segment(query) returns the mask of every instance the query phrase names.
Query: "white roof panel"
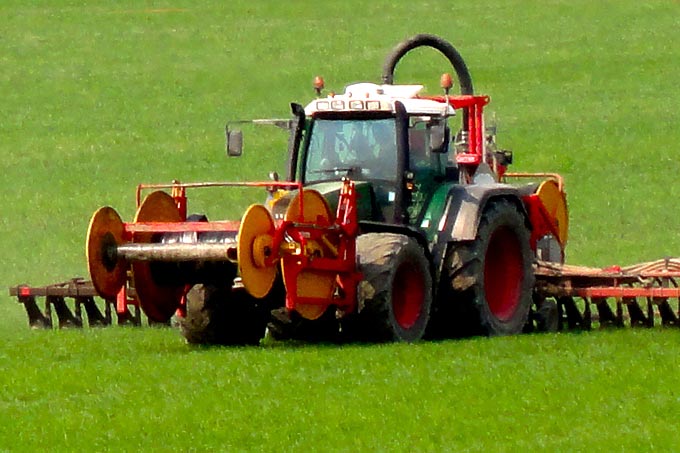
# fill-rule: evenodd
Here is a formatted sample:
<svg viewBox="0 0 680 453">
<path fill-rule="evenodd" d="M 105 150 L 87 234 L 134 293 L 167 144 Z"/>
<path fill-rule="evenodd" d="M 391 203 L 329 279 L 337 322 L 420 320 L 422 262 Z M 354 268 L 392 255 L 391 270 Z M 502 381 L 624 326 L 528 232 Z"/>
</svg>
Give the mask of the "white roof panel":
<svg viewBox="0 0 680 453">
<path fill-rule="evenodd" d="M 423 85 L 380 85 L 372 83 L 358 83 L 347 86 L 343 94 L 316 99 L 306 106 L 305 111 L 307 115 L 312 115 L 317 112 L 334 111 L 340 112 L 347 111 L 387 111 L 394 112 L 394 102 L 399 101 L 403 103 L 407 111 L 412 114 L 439 115 L 455 115 L 455 109 L 442 103 L 428 99 L 421 99 L 416 97 L 423 89 Z"/>
</svg>

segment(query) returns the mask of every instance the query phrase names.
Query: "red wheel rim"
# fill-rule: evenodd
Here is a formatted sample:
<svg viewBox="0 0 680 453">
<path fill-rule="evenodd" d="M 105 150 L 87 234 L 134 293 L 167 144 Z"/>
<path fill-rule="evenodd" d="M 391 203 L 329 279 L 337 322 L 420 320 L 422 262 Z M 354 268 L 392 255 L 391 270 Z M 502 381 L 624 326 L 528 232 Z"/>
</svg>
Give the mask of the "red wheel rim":
<svg viewBox="0 0 680 453">
<path fill-rule="evenodd" d="M 522 281 L 524 277 L 522 248 L 517 237 L 511 229 L 506 227 L 501 227 L 494 232 L 491 238 L 487 249 L 484 270 L 484 285 L 487 303 L 492 314 L 501 321 L 508 321 L 514 316 L 520 301 Z"/>
<path fill-rule="evenodd" d="M 401 328 L 406 329 L 413 327 L 420 317 L 425 294 L 425 281 L 424 276 L 408 263 L 402 263 L 399 267 L 395 275 L 393 283 L 392 303 L 395 319 Z"/>
</svg>

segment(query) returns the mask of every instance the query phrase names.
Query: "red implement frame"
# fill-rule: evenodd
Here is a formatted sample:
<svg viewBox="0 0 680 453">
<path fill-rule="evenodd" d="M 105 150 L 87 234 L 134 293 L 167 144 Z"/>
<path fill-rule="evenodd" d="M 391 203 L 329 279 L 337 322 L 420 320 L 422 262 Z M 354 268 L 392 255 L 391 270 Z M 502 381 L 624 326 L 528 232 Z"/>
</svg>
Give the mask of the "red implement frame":
<svg viewBox="0 0 680 453">
<path fill-rule="evenodd" d="M 98 307 L 95 301 L 100 296 L 95 290 L 91 282 L 80 278 L 75 278 L 65 282 L 39 287 L 24 285 L 13 286 L 9 290 L 10 296 L 16 296 L 19 303 L 23 304 L 29 319 L 29 326 L 33 328 L 53 328 L 53 310 L 57 317 L 59 328 L 72 327 L 83 327 L 84 321 L 82 310 L 84 308 L 87 319 L 87 323 L 90 327 L 111 325 L 113 320 L 112 307 L 117 301 L 104 299 L 104 314 Z M 131 296 L 123 311 L 117 311 L 117 324 L 141 326 L 141 312 L 134 296 L 134 290 L 130 290 Z M 44 298 L 44 311 L 40 310 L 37 300 L 40 296 Z M 66 301 L 68 299 L 73 299 L 75 304 L 74 311 L 70 309 Z"/>
<path fill-rule="evenodd" d="M 680 259 L 666 259 L 625 267 L 614 266 L 602 269 L 539 262 L 535 269 L 536 277 L 536 292 L 539 304 L 548 299 L 555 301 L 559 310 L 560 328 L 591 328 L 595 321 L 600 327 L 613 326 L 623 326 L 627 323 L 633 327 L 654 327 L 655 319 L 660 317 L 663 326 L 680 326 Z M 593 304 L 597 312 L 596 316 L 592 311 Z"/>
<path fill-rule="evenodd" d="M 276 228 L 272 250 L 286 250 L 285 241 L 292 239 L 300 253 L 284 253 L 270 257 L 272 263 L 280 259 L 285 270 L 286 306 L 289 310 L 294 310 L 298 304 L 317 305 L 325 307 L 334 305 L 348 312 L 354 311 L 357 303 L 356 290 L 362 277 L 356 268 L 356 237 L 358 233 L 357 196 L 354 183 L 345 178 L 340 195 L 334 224 L 325 226 L 301 222 L 305 218 L 301 207 L 298 221 L 284 221 Z M 317 271 L 335 277 L 335 284 L 332 298 L 311 297 L 299 296 L 298 277 L 302 271 Z M 332 256 L 311 256 L 304 253 L 309 243 L 323 244 Z"/>
<path fill-rule="evenodd" d="M 356 308 L 356 289 L 362 275 L 356 271 L 356 237 L 358 233 L 357 195 L 353 181 L 345 180 L 341 192 L 334 222 L 327 225 L 318 225 L 298 221 L 304 219 L 304 196 L 298 196 L 300 219 L 278 222 L 275 232 L 273 250 L 277 251 L 268 260 L 269 265 L 276 266 L 279 260 L 284 260 L 288 276 L 286 305 L 292 310 L 299 304 L 335 305 L 350 312 Z M 11 287 L 9 293 L 25 306 L 30 325 L 36 328 L 53 328 L 52 311 L 53 306 L 59 319 L 59 327 L 83 327 L 81 307 L 85 307 L 89 326 L 110 325 L 112 318 L 111 307 L 115 305 L 119 324 L 141 324 L 141 315 L 134 291 L 128 284 L 123 286 L 116 299 L 104 300 L 106 313 L 102 314 L 95 303 L 95 297 L 99 297 L 91 282 L 78 278 L 63 283 L 41 287 L 22 285 Z M 131 241 L 133 233 L 142 232 L 146 233 L 224 231 L 238 232 L 240 221 L 222 221 L 218 222 L 164 222 L 124 223 L 124 238 Z M 293 188 L 302 193 L 303 189 L 300 183 L 280 182 L 233 183 L 201 183 L 183 184 L 176 182 L 170 184 L 142 184 L 137 187 L 137 207 L 141 204 L 143 190 L 170 189 L 184 220 L 187 206 L 186 189 L 209 187 L 265 187 L 273 189 Z M 334 276 L 335 284 L 333 297 L 329 299 L 297 297 L 297 275 L 306 269 L 328 273 Z M 316 257 L 300 253 L 290 253 L 291 248 L 285 245 L 292 240 L 297 243 L 296 250 L 305 251 L 311 241 L 326 244 L 327 249 L 332 250 L 331 256 Z M 45 297 L 45 312 L 41 312 L 35 297 Z M 68 307 L 64 298 L 72 298 L 75 302 L 75 315 Z M 128 309 L 133 306 L 134 314 Z M 180 307 L 179 316 L 184 307 Z"/>
<path fill-rule="evenodd" d="M 182 183 L 177 180 L 169 184 L 138 184 L 136 191 L 136 205 L 138 209 L 141 204 L 144 191 L 168 189 L 177 206 L 182 222 L 131 222 L 123 224 L 123 238 L 127 241 L 132 241 L 134 233 L 145 233 L 218 232 L 237 232 L 241 221 L 186 222 L 188 201 L 186 189 L 226 187 L 243 187 L 266 188 L 271 191 L 279 189 L 292 189 L 303 190 L 300 182 L 280 182 L 276 181 L 256 182 L 216 182 Z M 130 303 L 129 284 L 123 286 L 117 296 L 116 307 L 119 314 L 126 310 L 126 306 Z M 177 316 L 185 316 L 186 302 L 183 297 L 177 312 Z M 303 200 L 300 196 L 300 212 L 303 208 Z"/>
<path fill-rule="evenodd" d="M 486 95 L 458 95 L 456 96 L 424 96 L 423 99 L 428 99 L 446 104 L 457 110 L 461 109 L 465 110 L 467 117 L 467 151 L 457 153 L 455 157 L 461 176 L 466 183 L 470 181 L 478 166 L 484 161 L 498 172 L 499 177 L 502 177 L 506 170 L 505 166 L 496 165 L 493 159 L 485 155 L 485 130 L 483 114 L 484 107 L 490 102 L 490 97 Z"/>
<path fill-rule="evenodd" d="M 558 226 L 555 218 L 548 213 L 543 203 L 536 193 L 526 195 L 522 196 L 522 200 L 527 210 L 532 227 L 530 239 L 531 249 L 536 250 L 538 240 L 543 237 L 549 234 L 555 238 L 559 238 Z M 564 193 L 564 181 L 561 175 L 554 173 L 534 173 L 510 172 L 504 174 L 504 181 L 510 178 L 519 179 L 530 179 L 545 178 L 555 181 L 560 192 Z M 560 244 L 563 250 L 566 244 Z"/>
<path fill-rule="evenodd" d="M 298 189 L 299 220 L 277 222 L 272 245 L 273 254 L 267 260 L 267 265 L 276 266 L 281 259 L 286 269 L 287 307 L 292 310 L 298 304 L 310 304 L 328 306 L 332 304 L 351 312 L 356 307 L 356 288 L 362 276 L 356 270 L 356 237 L 358 233 L 357 198 L 354 183 L 345 179 L 340 195 L 334 223 L 329 225 L 304 222 L 304 190 L 300 182 L 212 182 L 183 184 L 178 182 L 167 184 L 140 184 L 137 189 L 136 198 L 137 207 L 141 204 L 143 190 L 170 189 L 182 217 L 186 220 L 187 204 L 186 189 L 193 188 L 220 187 L 264 187 L 272 191 L 276 189 Z M 142 232 L 164 233 L 171 232 L 238 231 L 240 221 L 225 221 L 221 222 L 160 222 L 124 223 L 124 238 L 131 241 L 133 233 Z M 337 287 L 332 298 L 298 297 L 297 277 L 301 272 L 310 270 L 334 275 Z M 324 244 L 332 252 L 330 256 L 309 256 L 304 253 L 311 242 Z M 287 253 L 286 243 L 292 241 L 299 245 L 294 248 L 302 253 Z M 122 301 L 126 298 L 123 288 L 118 298 Z"/>
<path fill-rule="evenodd" d="M 136 203 L 137 209 L 141 204 L 143 192 L 147 190 L 162 189 L 171 189 L 171 195 L 175 201 L 183 219 L 187 218 L 187 199 L 186 190 L 196 188 L 235 187 L 255 187 L 266 188 L 272 191 L 275 189 L 293 189 L 302 190 L 302 184 L 298 182 L 281 182 L 277 181 L 257 182 L 211 182 L 189 183 L 181 183 L 177 180 L 169 184 L 138 184 L 136 191 Z M 206 229 L 187 230 L 181 231 L 221 231 L 219 230 Z M 218 224 L 221 222 L 211 222 L 210 223 Z M 300 199 L 301 208 L 303 203 Z M 196 229 L 201 227 L 194 226 Z"/>
</svg>

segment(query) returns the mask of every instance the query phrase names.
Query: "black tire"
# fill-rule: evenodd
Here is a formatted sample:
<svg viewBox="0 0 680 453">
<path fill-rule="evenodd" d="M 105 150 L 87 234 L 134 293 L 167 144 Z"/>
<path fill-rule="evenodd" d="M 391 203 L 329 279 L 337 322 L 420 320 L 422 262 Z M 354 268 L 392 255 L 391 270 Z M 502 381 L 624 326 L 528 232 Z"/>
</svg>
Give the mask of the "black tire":
<svg viewBox="0 0 680 453">
<path fill-rule="evenodd" d="M 535 316 L 536 328 L 536 332 L 546 332 L 553 333 L 559 331 L 559 310 L 557 304 L 554 300 L 543 299 L 536 310 Z"/>
<path fill-rule="evenodd" d="M 278 341 L 293 340 L 318 343 L 337 343 L 341 341 L 339 331 L 339 322 L 336 318 L 335 314 L 336 310 L 330 307 L 320 318 L 313 320 L 309 320 L 304 318 L 294 311 L 290 311 L 285 307 L 281 307 L 271 311 L 271 316 L 267 325 L 269 333 L 273 339 Z"/>
<path fill-rule="evenodd" d="M 445 300 L 438 300 L 438 306 L 442 313 L 450 314 L 450 326 L 456 331 L 450 332 L 448 336 L 464 335 L 508 335 L 521 333 L 527 323 L 531 306 L 534 281 L 533 265 L 533 254 L 530 248 L 529 232 L 523 215 L 510 200 L 500 199 L 491 202 L 484 208 L 475 241 L 452 244 L 448 252 L 443 275 L 446 279 L 447 286 L 441 293 Z"/>
<path fill-rule="evenodd" d="M 365 279 L 359 285 L 358 306 L 357 313 L 348 320 L 347 328 L 355 339 L 380 342 L 395 341 L 413 342 L 422 338 L 428 324 L 432 302 L 432 279 L 429 263 L 420 245 L 413 239 L 403 235 L 387 233 L 370 233 L 357 237 L 357 251 L 360 271 Z"/>
<path fill-rule="evenodd" d="M 249 295 L 243 288 L 231 288 L 205 284 L 195 284 L 187 294 L 187 315 L 179 320 L 180 330 L 188 343 L 204 345 L 257 345 L 264 336 L 266 327 L 267 317 L 258 300 Z"/>
<path fill-rule="evenodd" d="M 286 291 L 282 278 L 277 278 L 271 291 L 265 300 L 265 304 L 271 314 L 268 318 L 267 328 L 270 336 L 277 341 L 295 340 L 309 342 L 339 342 L 339 323 L 335 315 L 336 310 L 331 306 L 320 318 L 313 320 L 305 319 L 298 312 L 288 310 L 285 306 Z"/>
</svg>

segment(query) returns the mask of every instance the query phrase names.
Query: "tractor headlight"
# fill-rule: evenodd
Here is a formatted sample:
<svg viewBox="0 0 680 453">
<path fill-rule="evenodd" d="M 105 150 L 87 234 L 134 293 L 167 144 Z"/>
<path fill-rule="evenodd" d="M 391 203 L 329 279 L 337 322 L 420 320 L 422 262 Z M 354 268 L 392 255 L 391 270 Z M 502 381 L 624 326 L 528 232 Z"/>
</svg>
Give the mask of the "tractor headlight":
<svg viewBox="0 0 680 453">
<path fill-rule="evenodd" d="M 349 108 L 353 110 L 363 110 L 364 108 L 364 102 L 360 100 L 350 100 L 349 103 Z"/>
<path fill-rule="evenodd" d="M 381 109 L 381 105 L 380 101 L 374 100 L 369 100 L 367 101 L 366 102 L 366 109 L 369 110 L 379 110 Z"/>
</svg>

